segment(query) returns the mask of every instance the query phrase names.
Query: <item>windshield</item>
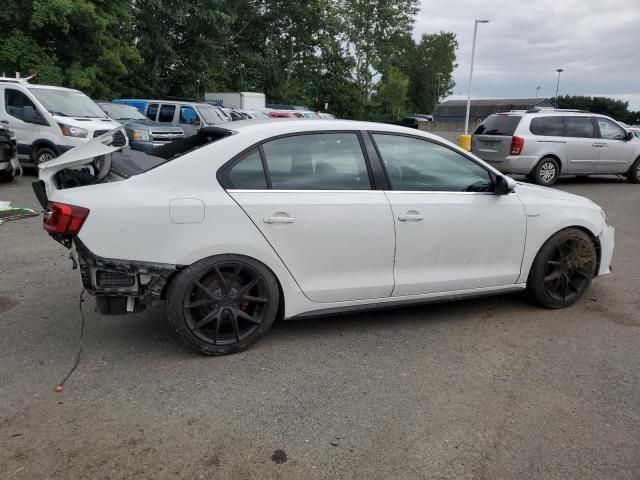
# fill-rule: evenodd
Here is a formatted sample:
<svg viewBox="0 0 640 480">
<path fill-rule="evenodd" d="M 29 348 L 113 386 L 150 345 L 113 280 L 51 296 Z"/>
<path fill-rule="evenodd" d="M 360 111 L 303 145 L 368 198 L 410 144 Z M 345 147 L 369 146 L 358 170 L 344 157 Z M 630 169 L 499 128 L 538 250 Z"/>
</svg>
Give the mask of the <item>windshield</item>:
<svg viewBox="0 0 640 480">
<path fill-rule="evenodd" d="M 264 119 L 262 118 L 270 119 L 271 117 L 265 113 L 263 112 L 255 111 L 251 111 L 253 112 L 248 112 L 256 119 Z"/>
<path fill-rule="evenodd" d="M 219 108 L 211 106 L 198 105 L 196 108 L 200 114 L 201 117 L 206 124 L 213 124 L 227 122 L 231 120 L 228 115 Z"/>
<path fill-rule="evenodd" d="M 112 119 L 119 120 L 145 120 L 147 119 L 140 111 L 133 107 L 125 105 L 116 104 L 104 105 L 105 110 Z"/>
<path fill-rule="evenodd" d="M 72 90 L 62 90 L 46 88 L 29 88 L 30 91 L 51 114 L 64 116 L 88 118 L 106 118 L 104 112 L 88 97 L 84 94 L 80 92 Z"/>
<path fill-rule="evenodd" d="M 485 119 L 478 127 L 474 133 L 476 135 L 488 135 L 509 136 L 513 135 L 521 119 L 521 116 L 513 115 L 504 115 L 500 114 L 498 115 L 492 115 Z"/>
</svg>

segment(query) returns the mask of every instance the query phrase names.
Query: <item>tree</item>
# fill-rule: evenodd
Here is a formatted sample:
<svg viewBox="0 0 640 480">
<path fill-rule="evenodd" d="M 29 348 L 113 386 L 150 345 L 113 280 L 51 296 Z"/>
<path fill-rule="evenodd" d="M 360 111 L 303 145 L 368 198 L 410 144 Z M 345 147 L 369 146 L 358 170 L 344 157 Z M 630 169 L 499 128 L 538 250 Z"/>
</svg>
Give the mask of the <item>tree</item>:
<svg viewBox="0 0 640 480">
<path fill-rule="evenodd" d="M 377 85 L 373 103 L 382 114 L 385 120 L 395 119 L 405 115 L 409 104 L 407 96 L 409 84 L 409 77 L 394 66 L 390 66 L 383 80 L 380 80 Z"/>
<path fill-rule="evenodd" d="M 605 97 L 573 96 L 558 96 L 558 108 L 578 109 L 609 116 L 619 121 L 631 124 L 640 123 L 640 112 L 630 111 L 628 102 Z"/>
</svg>

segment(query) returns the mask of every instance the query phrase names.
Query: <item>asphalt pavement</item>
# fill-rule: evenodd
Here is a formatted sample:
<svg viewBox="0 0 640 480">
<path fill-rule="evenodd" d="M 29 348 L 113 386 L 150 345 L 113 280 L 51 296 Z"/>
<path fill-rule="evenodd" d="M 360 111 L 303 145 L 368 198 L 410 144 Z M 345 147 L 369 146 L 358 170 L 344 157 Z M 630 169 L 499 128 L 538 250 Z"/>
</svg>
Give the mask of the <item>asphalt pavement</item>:
<svg viewBox="0 0 640 480">
<path fill-rule="evenodd" d="M 46 236 L 39 217 L 8 222 L 0 226 L 0 479 L 162 479 L 166 478 L 219 479 L 640 479 L 640 187 L 611 176 L 583 180 L 562 179 L 556 188 L 587 196 L 604 207 L 617 232 L 613 275 L 596 279 L 584 298 L 571 309 L 551 311 L 532 305 L 520 294 L 378 312 L 282 322 L 251 349 L 229 357 L 204 357 L 184 347 L 169 330 L 162 306 L 131 316 L 99 317 L 89 296 L 83 304 L 85 318 L 84 347 L 80 363 L 60 394 L 53 391 L 72 366 L 80 344 L 80 273 L 72 270 L 66 249 Z M 0 184 L 0 198 L 18 206 L 38 208 L 29 184 L 35 178 L 26 176 L 9 185 Z"/>
</svg>

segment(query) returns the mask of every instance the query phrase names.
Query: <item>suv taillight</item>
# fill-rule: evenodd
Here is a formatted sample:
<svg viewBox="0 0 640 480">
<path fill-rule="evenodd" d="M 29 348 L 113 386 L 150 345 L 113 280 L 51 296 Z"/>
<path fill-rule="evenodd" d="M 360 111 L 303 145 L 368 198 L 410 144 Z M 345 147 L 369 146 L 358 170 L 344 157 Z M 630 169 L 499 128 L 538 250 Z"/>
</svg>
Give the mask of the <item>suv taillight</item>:
<svg viewBox="0 0 640 480">
<path fill-rule="evenodd" d="M 43 227 L 48 233 L 57 235 L 68 236 L 74 236 L 78 234 L 90 211 L 87 208 L 62 203 L 50 202 L 48 206 L 48 216 L 45 217 Z"/>
<path fill-rule="evenodd" d="M 524 147 L 524 138 L 516 136 L 513 136 L 512 139 L 510 149 L 510 155 L 520 155 Z"/>
</svg>

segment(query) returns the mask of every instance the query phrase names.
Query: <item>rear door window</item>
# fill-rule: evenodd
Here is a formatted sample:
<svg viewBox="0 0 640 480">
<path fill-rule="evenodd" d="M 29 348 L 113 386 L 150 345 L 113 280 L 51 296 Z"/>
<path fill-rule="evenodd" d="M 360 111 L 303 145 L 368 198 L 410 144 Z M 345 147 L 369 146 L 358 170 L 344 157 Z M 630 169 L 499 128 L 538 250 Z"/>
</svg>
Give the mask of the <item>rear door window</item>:
<svg viewBox="0 0 640 480">
<path fill-rule="evenodd" d="M 158 104 L 149 104 L 147 110 L 146 116 L 150 119 L 154 121 L 156 120 L 156 116 L 158 111 Z"/>
<path fill-rule="evenodd" d="M 159 122 L 168 123 L 172 123 L 174 118 L 176 107 L 175 105 L 162 105 L 159 112 L 158 119 Z"/>
<path fill-rule="evenodd" d="M 337 133 L 304 134 L 286 137 L 266 142 L 263 146 L 268 173 L 273 189 L 290 190 L 367 190 L 371 189 L 366 163 L 357 133 Z"/>
<path fill-rule="evenodd" d="M 485 119 L 478 127 L 474 133 L 476 135 L 512 136 L 514 133 L 522 117 L 518 115 L 501 115 L 492 115 Z"/>
<path fill-rule="evenodd" d="M 595 138 L 595 130 L 592 118 L 590 117 L 565 117 L 566 131 L 566 136 L 574 138 Z"/>
<path fill-rule="evenodd" d="M 530 130 L 534 135 L 549 136 L 565 136 L 564 129 L 564 120 L 562 116 L 547 116 L 545 117 L 537 117 L 532 119 L 530 125 Z"/>
<path fill-rule="evenodd" d="M 258 148 L 254 148 L 230 168 L 228 174 L 228 188 L 237 189 L 267 189 L 268 187 L 264 170 L 260 154 Z"/>
</svg>

